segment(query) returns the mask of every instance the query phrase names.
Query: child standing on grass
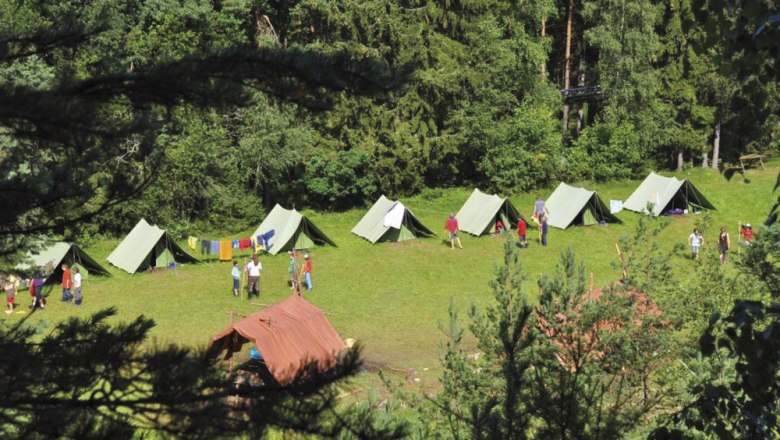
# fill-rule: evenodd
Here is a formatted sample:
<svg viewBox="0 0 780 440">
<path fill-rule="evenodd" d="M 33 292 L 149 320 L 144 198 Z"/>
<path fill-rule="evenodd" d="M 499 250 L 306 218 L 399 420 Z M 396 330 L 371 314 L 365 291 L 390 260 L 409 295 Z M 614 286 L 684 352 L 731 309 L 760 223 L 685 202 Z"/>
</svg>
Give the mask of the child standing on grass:
<svg viewBox="0 0 780 440">
<path fill-rule="evenodd" d="M 78 267 L 73 267 L 73 286 L 75 297 L 74 304 L 79 307 L 82 303 L 82 276 Z"/>
<path fill-rule="evenodd" d="M 241 276 L 237 260 L 233 260 L 233 265 L 231 273 L 233 280 L 233 292 L 234 296 L 238 296 L 239 290 L 240 276 Z"/>
<path fill-rule="evenodd" d="M 312 268 L 312 264 L 309 255 L 305 253 L 304 258 L 304 262 L 302 271 L 307 288 L 308 291 L 311 291 L 313 287 L 311 278 Z"/>
<path fill-rule="evenodd" d="M 300 296 L 300 291 L 298 279 L 298 265 L 296 260 L 294 251 L 290 250 L 292 251 L 288 251 L 289 258 L 288 267 L 288 275 L 290 282 L 292 291 Z"/>
<path fill-rule="evenodd" d="M 517 231 L 519 243 L 520 247 L 528 247 L 527 236 L 527 224 L 524 218 L 521 215 L 517 223 Z"/>
<path fill-rule="evenodd" d="M 14 276 L 9 274 L 5 277 L 4 282 L 4 288 L 6 295 L 6 300 L 8 309 L 5 313 L 9 314 L 13 313 L 14 309 L 14 305 L 15 299 L 17 292 L 17 284 Z"/>
<path fill-rule="evenodd" d="M 63 264 L 61 268 L 62 268 L 62 302 L 69 302 L 73 297 L 71 292 L 72 286 L 72 282 L 71 271 L 67 264 Z"/>
</svg>

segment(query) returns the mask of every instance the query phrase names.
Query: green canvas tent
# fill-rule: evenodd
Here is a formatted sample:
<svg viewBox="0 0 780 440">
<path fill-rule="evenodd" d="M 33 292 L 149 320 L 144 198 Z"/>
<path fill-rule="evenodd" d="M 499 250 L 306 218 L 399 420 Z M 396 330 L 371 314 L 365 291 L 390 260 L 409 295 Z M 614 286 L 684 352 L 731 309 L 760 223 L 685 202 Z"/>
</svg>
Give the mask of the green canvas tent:
<svg viewBox="0 0 780 440">
<path fill-rule="evenodd" d="M 328 244 L 332 246 L 337 245 L 322 232 L 310 221 L 296 210 L 288 210 L 276 204 L 255 232 L 252 237 L 256 239 L 261 235 L 268 237 L 267 241 L 268 245 L 267 252 L 274 255 L 280 252 L 295 249 L 308 249 L 318 245 Z"/>
<path fill-rule="evenodd" d="M 491 232 L 495 225 L 496 219 L 500 217 L 507 229 L 514 227 L 519 218 L 519 212 L 508 200 L 497 195 L 490 195 L 482 193 L 479 189 L 475 189 L 471 195 L 461 208 L 456 215 L 460 230 L 476 236 L 479 236 Z"/>
<path fill-rule="evenodd" d="M 391 200 L 382 195 L 351 231 L 353 233 L 373 243 L 380 241 L 390 241 L 394 242 L 414 239 L 420 236 L 435 236 L 435 234 L 421 223 L 408 208 L 400 202 Z"/>
<path fill-rule="evenodd" d="M 107 258 L 110 263 L 131 274 L 154 267 L 167 267 L 172 263 L 196 263 L 200 261 L 188 253 L 177 244 L 166 231 L 141 219 L 133 229 Z"/>
<path fill-rule="evenodd" d="M 611 213 L 595 191 L 590 191 L 583 188 L 570 186 L 561 182 L 550 197 L 545 201 L 549 212 L 548 224 L 556 228 L 565 229 L 572 225 L 590 225 L 597 224 L 602 221 L 620 223 L 622 222 Z"/>
<path fill-rule="evenodd" d="M 29 251 L 23 262 L 19 263 L 15 268 L 21 272 L 30 273 L 41 267 L 50 267 L 52 271 L 45 281 L 49 282 L 60 283 L 62 280 L 62 264 L 66 264 L 71 268 L 78 267 L 83 277 L 87 278 L 91 275 L 95 275 L 110 276 L 111 274 L 94 259 L 78 246 L 74 243 L 58 242 L 54 242 L 37 251 Z"/>
<path fill-rule="evenodd" d="M 648 213 L 648 204 L 652 204 L 651 214 L 656 216 L 672 209 L 682 209 L 692 211 L 696 211 L 704 209 L 716 209 L 688 179 L 682 180 L 672 177 L 664 177 L 651 172 L 623 205 L 625 209 L 642 213 Z"/>
</svg>

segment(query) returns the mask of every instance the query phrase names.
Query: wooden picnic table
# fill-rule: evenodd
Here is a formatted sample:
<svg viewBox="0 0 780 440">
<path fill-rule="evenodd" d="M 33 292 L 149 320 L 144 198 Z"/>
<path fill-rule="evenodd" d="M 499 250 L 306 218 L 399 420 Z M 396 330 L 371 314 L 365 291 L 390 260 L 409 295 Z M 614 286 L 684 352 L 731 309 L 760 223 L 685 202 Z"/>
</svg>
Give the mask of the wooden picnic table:
<svg viewBox="0 0 780 440">
<path fill-rule="evenodd" d="M 743 155 L 739 157 L 740 165 L 744 174 L 745 169 L 758 162 L 763 170 L 766 170 L 762 160 L 763 155 L 757 154 L 746 154 L 748 155 Z"/>
</svg>

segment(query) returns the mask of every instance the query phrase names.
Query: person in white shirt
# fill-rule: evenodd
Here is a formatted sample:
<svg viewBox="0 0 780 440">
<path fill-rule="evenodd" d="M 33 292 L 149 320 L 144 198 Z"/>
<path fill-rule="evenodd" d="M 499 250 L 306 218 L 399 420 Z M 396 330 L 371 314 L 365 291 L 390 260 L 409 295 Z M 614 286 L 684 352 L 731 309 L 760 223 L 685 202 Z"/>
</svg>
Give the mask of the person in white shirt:
<svg viewBox="0 0 780 440">
<path fill-rule="evenodd" d="M 698 254 L 699 256 L 700 249 L 703 244 L 703 238 L 699 228 L 695 228 L 690 236 L 689 235 L 688 241 L 691 248 L 692 254 L 692 259 L 698 259 Z"/>
<path fill-rule="evenodd" d="M 81 305 L 82 301 L 82 276 L 78 267 L 73 267 L 73 286 L 75 294 L 75 299 L 74 304 L 77 306 Z"/>
<path fill-rule="evenodd" d="M 251 261 L 247 264 L 245 270 L 248 276 L 248 298 L 250 298 L 253 294 L 259 297 L 260 293 L 260 274 L 262 269 L 262 265 L 258 260 L 258 255 L 254 254 Z"/>
</svg>

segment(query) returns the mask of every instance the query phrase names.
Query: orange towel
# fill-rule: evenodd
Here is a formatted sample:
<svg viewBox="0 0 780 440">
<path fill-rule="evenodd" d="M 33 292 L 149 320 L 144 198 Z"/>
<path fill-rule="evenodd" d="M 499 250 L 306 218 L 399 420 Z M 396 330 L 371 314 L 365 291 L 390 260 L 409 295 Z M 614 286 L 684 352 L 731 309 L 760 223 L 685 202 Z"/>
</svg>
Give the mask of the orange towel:
<svg viewBox="0 0 780 440">
<path fill-rule="evenodd" d="M 232 240 L 221 240 L 219 247 L 219 257 L 220 261 L 229 261 L 233 259 L 232 252 Z"/>
</svg>

